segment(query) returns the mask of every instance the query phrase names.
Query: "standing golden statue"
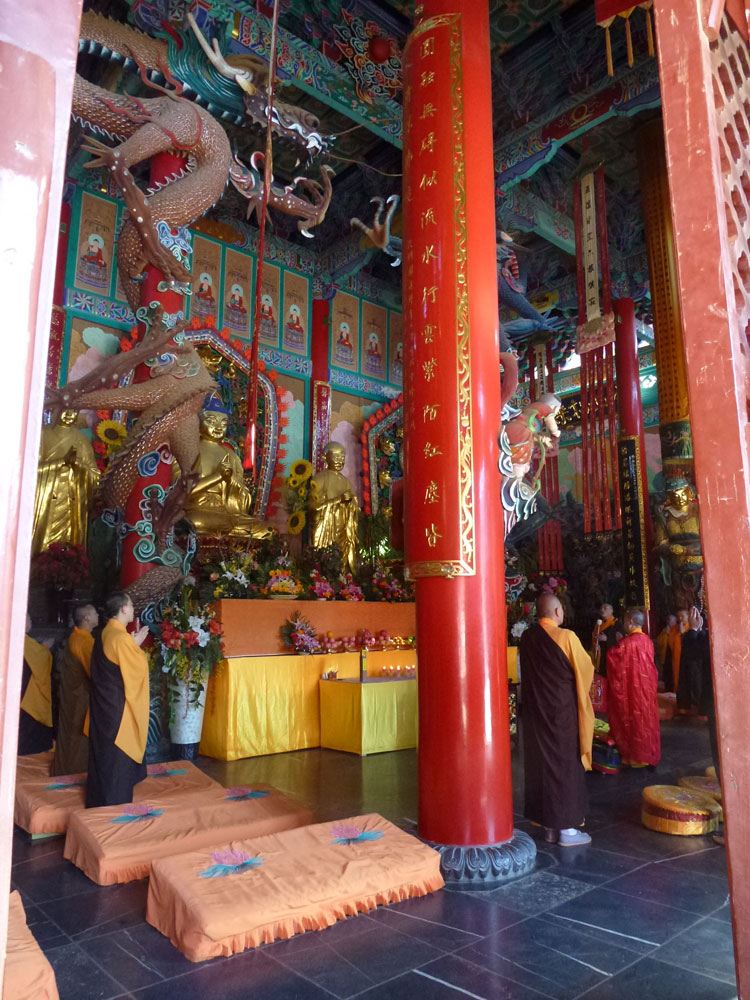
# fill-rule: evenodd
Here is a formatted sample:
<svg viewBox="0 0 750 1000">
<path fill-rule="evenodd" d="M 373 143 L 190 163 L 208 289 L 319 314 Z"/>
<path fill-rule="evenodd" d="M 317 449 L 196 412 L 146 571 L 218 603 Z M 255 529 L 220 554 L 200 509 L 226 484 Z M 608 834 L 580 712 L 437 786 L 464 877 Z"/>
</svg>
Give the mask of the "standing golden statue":
<svg viewBox="0 0 750 1000">
<path fill-rule="evenodd" d="M 42 427 L 34 515 L 32 554 L 36 555 L 53 543 L 65 543 L 85 546 L 89 514 L 99 476 L 99 471 L 90 441 L 76 426 L 77 410 L 63 410 L 57 425 Z"/>
<path fill-rule="evenodd" d="M 678 608 L 688 607 L 696 603 L 702 586 L 703 562 L 701 546 L 697 497 L 687 479 L 679 477 L 668 480 L 666 484 L 666 499 L 656 510 L 654 533 L 657 554 L 660 560 L 663 582 L 672 589 L 674 606 Z"/>
<path fill-rule="evenodd" d="M 323 548 L 336 543 L 342 551 L 342 561 L 345 568 L 354 571 L 357 562 L 359 506 L 351 483 L 340 471 L 345 463 L 346 453 L 342 445 L 331 441 L 326 452 L 326 468 L 312 477 L 310 482 L 309 505 L 312 534 L 312 545 L 317 548 Z"/>
<path fill-rule="evenodd" d="M 251 495 L 244 479 L 242 464 L 232 445 L 225 441 L 228 423 L 228 414 L 217 394 L 212 392 L 207 398 L 200 416 L 199 478 L 188 498 L 185 516 L 192 522 L 199 536 L 230 536 L 234 538 L 264 538 L 272 532 L 270 526 L 250 515 Z"/>
</svg>

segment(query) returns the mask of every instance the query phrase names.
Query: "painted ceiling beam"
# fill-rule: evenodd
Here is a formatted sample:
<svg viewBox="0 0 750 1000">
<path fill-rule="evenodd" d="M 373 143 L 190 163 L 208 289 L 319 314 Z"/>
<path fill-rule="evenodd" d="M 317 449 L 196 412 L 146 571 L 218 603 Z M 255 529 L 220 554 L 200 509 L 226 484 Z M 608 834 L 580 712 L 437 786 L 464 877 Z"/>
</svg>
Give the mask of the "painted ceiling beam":
<svg viewBox="0 0 750 1000">
<path fill-rule="evenodd" d="M 565 214 L 554 208 L 538 196 L 522 187 L 516 186 L 498 198 L 498 208 L 505 228 L 515 227 L 523 231 L 536 233 L 547 241 L 570 255 L 575 256 L 575 232 L 572 220 Z"/>
<path fill-rule="evenodd" d="M 373 98 L 371 105 L 360 99 L 356 92 L 354 81 L 345 69 L 338 66 L 325 55 L 279 26 L 278 35 L 278 71 L 280 76 L 323 103 L 397 147 L 402 149 L 402 108 L 396 101 Z M 233 54 L 253 54 L 268 62 L 270 54 L 271 21 L 263 15 L 245 6 L 240 16 L 239 38 L 230 40 L 229 51 Z"/>
<path fill-rule="evenodd" d="M 557 151 L 566 143 L 612 117 L 634 115 L 648 108 L 658 107 L 661 102 L 656 59 L 649 59 L 641 65 L 612 82 L 608 77 L 600 89 L 590 94 L 585 100 L 571 101 L 550 109 L 545 118 L 510 134 L 495 150 L 496 189 L 506 192 L 523 179 L 530 177 L 541 167 L 552 159 Z"/>
</svg>

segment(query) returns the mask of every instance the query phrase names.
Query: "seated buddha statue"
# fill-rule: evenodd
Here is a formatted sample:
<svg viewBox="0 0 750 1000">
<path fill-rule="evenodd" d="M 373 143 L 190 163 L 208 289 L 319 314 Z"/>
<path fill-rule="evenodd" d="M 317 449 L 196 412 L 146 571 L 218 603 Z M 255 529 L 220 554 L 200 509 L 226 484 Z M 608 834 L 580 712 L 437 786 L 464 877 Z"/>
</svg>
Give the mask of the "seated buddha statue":
<svg viewBox="0 0 750 1000">
<path fill-rule="evenodd" d="M 230 536 L 234 538 L 265 538 L 272 532 L 270 525 L 250 515 L 251 494 L 244 480 L 242 463 L 231 444 L 225 441 L 229 415 L 216 392 L 209 394 L 200 415 L 200 429 L 199 478 L 187 501 L 186 516 L 193 524 L 199 536 Z"/>
<path fill-rule="evenodd" d="M 56 426 L 46 426 L 42 429 L 35 501 L 32 552 L 34 556 L 53 543 L 85 545 L 89 514 L 99 476 L 99 472 L 91 442 L 75 425 L 78 415 L 76 410 L 64 410 Z"/>
<path fill-rule="evenodd" d="M 343 446 L 331 441 L 326 452 L 326 468 L 312 477 L 308 500 L 312 534 L 312 545 L 317 548 L 323 548 L 336 543 L 342 551 L 342 561 L 345 567 L 353 571 L 356 566 L 358 546 L 358 532 L 359 506 L 350 481 L 340 472 L 344 465 L 346 454 Z"/>
</svg>

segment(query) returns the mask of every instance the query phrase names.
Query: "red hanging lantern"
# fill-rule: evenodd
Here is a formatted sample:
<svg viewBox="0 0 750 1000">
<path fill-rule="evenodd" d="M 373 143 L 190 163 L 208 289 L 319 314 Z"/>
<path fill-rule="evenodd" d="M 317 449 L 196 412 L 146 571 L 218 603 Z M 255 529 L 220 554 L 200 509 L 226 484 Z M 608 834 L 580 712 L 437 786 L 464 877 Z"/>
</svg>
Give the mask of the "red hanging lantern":
<svg viewBox="0 0 750 1000">
<path fill-rule="evenodd" d="M 372 62 L 376 64 L 381 64 L 385 62 L 390 58 L 391 50 L 391 40 L 382 36 L 377 36 L 369 40 L 368 47 L 368 53 Z"/>
</svg>

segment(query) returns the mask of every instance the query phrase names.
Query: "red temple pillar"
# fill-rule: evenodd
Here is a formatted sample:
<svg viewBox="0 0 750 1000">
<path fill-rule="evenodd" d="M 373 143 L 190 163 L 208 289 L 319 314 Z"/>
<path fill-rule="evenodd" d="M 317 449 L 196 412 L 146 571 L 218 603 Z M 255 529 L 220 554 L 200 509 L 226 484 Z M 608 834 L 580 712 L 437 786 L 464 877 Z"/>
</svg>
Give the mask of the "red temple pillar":
<svg viewBox="0 0 750 1000">
<path fill-rule="evenodd" d="M 329 442 L 330 426 L 331 386 L 329 380 L 330 319 L 331 308 L 330 299 L 317 299 L 313 300 L 312 313 L 311 351 L 312 375 L 311 380 L 312 402 L 312 412 L 310 428 L 310 459 L 315 471 L 320 471 L 325 465 L 324 459 L 325 451 Z"/>
<path fill-rule="evenodd" d="M 404 66 L 404 293 L 407 339 L 405 391 L 406 501 L 406 563 L 417 590 L 417 636 L 420 655 L 419 716 L 419 834 L 441 851 L 444 877 L 455 884 L 485 884 L 524 873 L 534 866 L 535 846 L 527 834 L 513 831 L 507 686 L 502 523 L 497 437 L 501 417 L 488 6 L 480 0 L 429 0 L 406 46 Z"/>
<path fill-rule="evenodd" d="M 747 568 L 750 563 L 750 459 L 748 332 L 750 328 L 750 295 L 747 264 L 750 253 L 746 220 L 749 209 L 750 148 L 746 140 L 748 121 L 747 25 L 742 4 L 727 2 L 718 38 L 710 42 L 706 29 L 707 5 L 654 0 L 660 84 L 689 401 L 707 595 L 734 938 L 739 997 L 750 997 L 750 835 L 750 741 L 750 674 L 747 663 L 750 646 L 750 589 L 747 584 Z M 712 13 L 721 15 L 721 5 L 713 5 Z"/>
<path fill-rule="evenodd" d="M 3 340 L 3 363 L 6 385 L 0 397 L 0 463 L 4 472 L 0 476 L 0 682 L 0 900 L 0 996 L 5 966 L 8 898 L 12 852 L 13 809 L 24 636 L 34 502 L 56 258 L 81 7 L 81 0 L 61 0 L 53 5 L 43 0 L 28 0 L 23 5 L 0 5 L 0 90 L 5 120 L 0 135 L 0 280 L 6 329 L 13 332 Z"/>
<path fill-rule="evenodd" d="M 625 577 L 625 605 L 648 611 L 650 602 L 648 565 L 653 536 L 648 498 L 648 486 L 643 415 L 642 410 L 634 301 L 628 297 L 613 301 L 616 340 L 615 361 L 619 421 L 618 450 L 619 480 Z"/>
<path fill-rule="evenodd" d="M 152 546 L 134 527 L 143 524 L 150 517 L 142 505 L 147 501 L 149 488 L 157 485 L 166 491 L 171 483 L 172 459 L 163 448 L 156 464 L 141 459 L 145 471 L 138 480 L 128 499 L 124 513 L 126 524 L 131 527 L 122 542 L 122 561 L 121 582 L 124 590 L 155 565 L 148 556 Z M 141 308 L 147 308 L 153 303 L 158 303 L 163 307 L 165 316 L 175 314 L 183 308 L 183 295 L 169 289 L 160 291 L 159 284 L 164 281 L 163 272 L 148 264 L 141 289 L 140 302 Z M 184 157 L 170 153 L 160 153 L 150 161 L 149 185 L 153 188 L 158 184 L 166 183 L 167 178 L 184 170 Z M 133 382 L 148 381 L 152 370 L 144 364 L 135 369 Z M 143 321 L 138 322 L 141 340 L 148 329 Z"/>
</svg>

